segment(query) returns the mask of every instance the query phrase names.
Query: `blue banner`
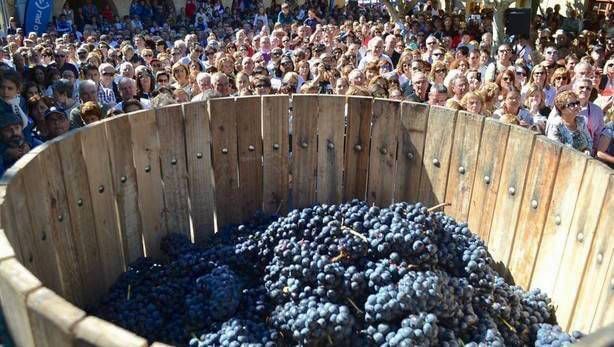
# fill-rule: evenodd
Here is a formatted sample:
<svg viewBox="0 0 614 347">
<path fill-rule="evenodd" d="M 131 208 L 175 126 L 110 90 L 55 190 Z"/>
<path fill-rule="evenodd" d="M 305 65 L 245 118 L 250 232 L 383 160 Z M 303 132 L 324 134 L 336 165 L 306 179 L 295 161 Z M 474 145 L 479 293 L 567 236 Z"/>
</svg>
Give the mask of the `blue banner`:
<svg viewBox="0 0 614 347">
<path fill-rule="evenodd" d="M 31 32 L 35 32 L 41 34 L 47 32 L 49 21 L 53 7 L 53 0 L 27 0 L 24 16 L 24 30 L 26 35 Z"/>
</svg>

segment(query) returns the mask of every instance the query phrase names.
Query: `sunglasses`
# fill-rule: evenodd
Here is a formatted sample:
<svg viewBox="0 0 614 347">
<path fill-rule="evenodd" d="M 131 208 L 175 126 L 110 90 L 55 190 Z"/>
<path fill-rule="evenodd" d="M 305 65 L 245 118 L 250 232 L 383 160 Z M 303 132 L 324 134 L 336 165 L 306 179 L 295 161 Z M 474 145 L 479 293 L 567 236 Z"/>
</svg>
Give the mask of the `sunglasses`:
<svg viewBox="0 0 614 347">
<path fill-rule="evenodd" d="M 442 53 L 434 53 L 431 55 L 436 56 L 441 56 L 444 54 Z"/>
<path fill-rule="evenodd" d="M 515 72 L 517 76 L 526 76 L 526 73 L 523 71 L 517 71 Z"/>
<path fill-rule="evenodd" d="M 271 54 L 274 56 L 281 56 L 282 54 L 283 53 L 276 52 Z"/>
<path fill-rule="evenodd" d="M 502 53 L 509 53 L 512 51 L 508 49 L 504 49 L 506 50 L 500 50 L 497 52 Z"/>
<path fill-rule="evenodd" d="M 158 79 L 157 82 L 160 83 L 165 83 L 169 81 L 168 79 Z"/>
<path fill-rule="evenodd" d="M 113 76 L 116 74 L 112 72 L 105 72 L 101 75 L 106 76 Z"/>
<path fill-rule="evenodd" d="M 578 101 L 574 101 L 576 102 L 570 102 L 566 104 L 566 108 L 573 108 L 578 107 L 580 106 L 580 102 Z"/>
<path fill-rule="evenodd" d="M 153 57 L 153 55 L 151 54 L 144 54 L 143 57 Z"/>
<path fill-rule="evenodd" d="M 436 73 L 444 73 L 447 71 L 444 69 L 438 69 L 433 71 Z"/>
<path fill-rule="evenodd" d="M 540 71 L 536 71 L 532 74 L 537 75 L 542 75 L 545 73 Z"/>
</svg>

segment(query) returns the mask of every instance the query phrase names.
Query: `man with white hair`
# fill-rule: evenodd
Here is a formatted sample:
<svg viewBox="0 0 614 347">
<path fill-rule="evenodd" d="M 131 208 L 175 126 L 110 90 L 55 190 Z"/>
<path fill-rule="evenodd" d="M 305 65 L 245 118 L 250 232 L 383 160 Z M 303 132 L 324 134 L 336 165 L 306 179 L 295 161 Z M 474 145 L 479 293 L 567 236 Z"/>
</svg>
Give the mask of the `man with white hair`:
<svg viewBox="0 0 614 347">
<path fill-rule="evenodd" d="M 361 59 L 358 67 L 360 70 L 364 70 L 367 64 L 372 60 L 377 60 L 384 59 L 390 64 L 390 68 L 394 66 L 390 57 L 384 54 L 384 40 L 380 37 L 373 37 L 368 43 L 368 53 Z"/>
<path fill-rule="evenodd" d="M 201 72 L 197 74 L 196 80 L 197 84 L 200 90 L 200 93 L 194 96 L 190 101 L 203 101 L 209 99 L 213 93 L 212 85 L 211 80 L 211 75 L 205 72 Z"/>
<path fill-rule="evenodd" d="M 107 104 L 113 106 L 115 105 L 117 101 L 115 93 L 118 88 L 114 81 L 115 73 L 115 69 L 112 64 L 107 63 L 103 63 L 98 67 L 100 76 L 100 82 L 98 88 L 98 96 L 97 98 L 100 103 Z"/>
<path fill-rule="evenodd" d="M 131 99 L 135 99 L 137 95 L 137 90 L 136 81 L 130 78 L 126 77 L 122 77 L 119 81 L 118 86 L 120 95 L 123 101 L 119 103 L 112 109 L 123 112 L 123 103 Z M 140 97 L 139 101 L 144 109 L 151 109 L 151 104 L 149 100 Z"/>
<path fill-rule="evenodd" d="M 589 101 L 593 85 L 591 78 L 580 77 L 575 79 L 573 83 L 573 92 L 578 96 L 578 100 L 580 103 L 581 109 L 577 115 L 586 117 L 588 130 L 593 140 L 593 146 L 592 153 L 596 153 L 595 152 L 599 143 L 599 140 L 604 128 L 604 114 L 602 109 L 595 104 Z"/>
<path fill-rule="evenodd" d="M 102 112 L 102 115 L 106 115 L 106 113 L 110 107 L 107 105 L 99 102 L 98 97 L 98 89 L 99 85 L 95 82 L 91 80 L 82 80 L 79 84 L 78 88 L 79 92 L 79 97 L 82 105 L 88 102 L 93 102 L 97 104 L 100 108 Z M 81 112 L 79 107 L 76 107 L 71 110 L 69 115 L 70 125 L 71 129 L 85 126 L 81 117 Z"/>
<path fill-rule="evenodd" d="M 181 57 L 184 57 L 186 54 L 187 50 L 187 46 L 184 40 L 176 40 L 174 43 L 174 48 L 178 50 L 181 55 Z"/>
<path fill-rule="evenodd" d="M 577 63 L 574 68 L 574 80 L 579 79 L 591 79 L 593 76 L 593 67 L 589 64 L 586 62 L 582 61 L 578 63 Z"/>
<path fill-rule="evenodd" d="M 365 83 L 365 77 L 362 71 L 358 69 L 354 69 L 348 74 L 348 78 L 350 86 L 364 87 Z"/>
<path fill-rule="evenodd" d="M 226 97 L 230 95 L 230 87 L 228 77 L 224 74 L 220 72 L 215 72 L 211 77 L 211 82 L 213 89 L 215 97 Z"/>
</svg>

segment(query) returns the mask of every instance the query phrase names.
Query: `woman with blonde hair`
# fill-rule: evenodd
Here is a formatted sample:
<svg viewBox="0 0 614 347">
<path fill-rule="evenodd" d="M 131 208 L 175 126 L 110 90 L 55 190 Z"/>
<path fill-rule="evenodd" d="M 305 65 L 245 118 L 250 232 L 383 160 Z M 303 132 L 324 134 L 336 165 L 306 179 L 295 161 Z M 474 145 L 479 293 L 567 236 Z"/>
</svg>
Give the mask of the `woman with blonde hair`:
<svg viewBox="0 0 614 347">
<path fill-rule="evenodd" d="M 527 127 L 533 125 L 533 117 L 529 114 L 527 110 L 523 108 L 520 99 L 520 92 L 515 88 L 513 88 L 508 91 L 500 108 L 496 110 L 493 114 L 493 118 L 499 119 L 506 114 L 510 114 L 515 115 L 518 119 L 520 125 Z"/>
<path fill-rule="evenodd" d="M 172 86 L 176 89 L 183 89 L 189 97 L 191 94 L 191 87 L 189 79 L 189 69 L 186 65 L 179 63 L 175 63 L 172 67 L 171 72 L 175 82 Z"/>
<path fill-rule="evenodd" d="M 88 101 L 80 106 L 80 115 L 82 122 L 86 125 L 97 121 L 102 119 L 102 111 L 100 107 L 96 102 Z"/>
<path fill-rule="evenodd" d="M 480 89 L 478 93 L 482 96 L 483 102 L 482 109 L 482 113 L 486 116 L 492 116 L 493 112 L 498 106 L 499 87 L 496 83 L 492 82 L 486 82 Z"/>
<path fill-rule="evenodd" d="M 556 90 L 552 87 L 547 79 L 547 70 L 545 66 L 540 64 L 534 67 L 531 72 L 527 85 L 532 83 L 538 85 L 544 91 L 545 97 L 545 106 L 552 107 L 554 103 L 554 99 L 556 95 Z M 521 92 L 523 99 L 526 93 L 527 86 L 524 86 Z"/>
<path fill-rule="evenodd" d="M 239 72 L 236 76 L 236 88 L 238 96 L 253 95 L 253 94 L 249 77 L 250 76 L 243 72 Z"/>
<path fill-rule="evenodd" d="M 529 113 L 533 118 L 533 122 L 541 133 L 544 133 L 548 115 L 549 115 L 551 109 L 546 106 L 544 102 L 545 98 L 544 92 L 538 85 L 534 84 L 528 84 L 526 90 L 525 98 L 523 103 Z"/>
<path fill-rule="evenodd" d="M 431 84 L 444 84 L 444 80 L 445 80 L 448 73 L 448 69 L 446 65 L 443 61 L 437 61 L 432 64 L 431 70 L 429 74 L 429 79 L 431 82 Z"/>
<path fill-rule="evenodd" d="M 554 103 L 555 108 L 552 115 L 548 119 L 545 132 L 547 137 L 551 139 L 572 147 L 589 155 L 593 146 L 592 142 L 592 138 L 588 131 L 586 118 L 578 116 L 581 106 L 577 95 L 571 91 L 564 91 L 556 96 Z"/>
<path fill-rule="evenodd" d="M 462 98 L 460 102 L 461 108 L 469 112 L 477 114 L 481 114 L 482 104 L 482 97 L 476 92 L 467 92 Z"/>
</svg>

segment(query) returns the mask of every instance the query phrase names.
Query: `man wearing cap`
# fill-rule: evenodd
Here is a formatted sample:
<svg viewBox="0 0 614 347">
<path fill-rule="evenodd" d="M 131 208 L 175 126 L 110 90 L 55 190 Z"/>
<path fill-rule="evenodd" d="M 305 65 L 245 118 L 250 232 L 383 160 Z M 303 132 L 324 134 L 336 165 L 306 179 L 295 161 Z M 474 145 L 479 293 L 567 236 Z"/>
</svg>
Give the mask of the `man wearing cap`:
<svg viewBox="0 0 614 347">
<path fill-rule="evenodd" d="M 0 99 L 0 176 L 20 158 L 32 148 L 41 143 L 30 136 L 24 136 L 23 120 L 14 113 L 10 105 Z"/>
<path fill-rule="evenodd" d="M 66 133 L 70 130 L 70 122 L 67 115 L 63 109 L 53 106 L 45 112 L 45 123 L 47 127 L 48 132 L 45 141 L 47 141 L 62 135 Z"/>
</svg>

